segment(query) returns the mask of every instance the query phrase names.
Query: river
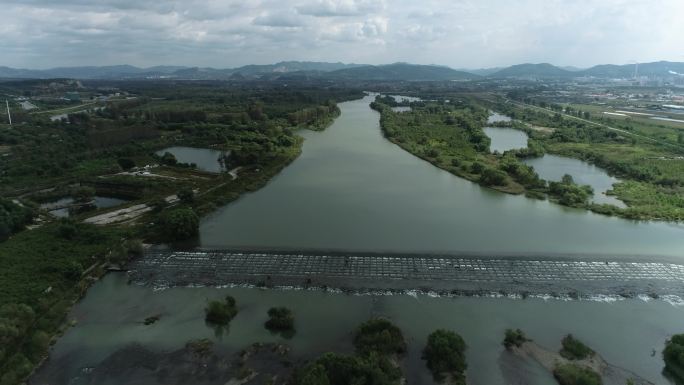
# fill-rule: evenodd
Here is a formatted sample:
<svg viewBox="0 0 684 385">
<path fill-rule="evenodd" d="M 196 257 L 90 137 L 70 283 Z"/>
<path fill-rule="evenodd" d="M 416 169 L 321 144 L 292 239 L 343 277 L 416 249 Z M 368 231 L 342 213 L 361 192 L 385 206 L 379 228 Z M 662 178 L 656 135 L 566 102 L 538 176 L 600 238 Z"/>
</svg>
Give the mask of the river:
<svg viewBox="0 0 684 385">
<path fill-rule="evenodd" d="M 255 248 L 463 253 L 468 254 L 514 254 L 550 256 L 564 254 L 635 256 L 660 256 L 682 258 L 684 229 L 681 225 L 658 222 L 636 222 L 563 207 L 549 202 L 508 195 L 484 188 L 439 169 L 401 149 L 384 138 L 379 127 L 379 114 L 368 107 L 374 96 L 340 104 L 341 116 L 324 132 L 301 131 L 305 139 L 303 154 L 262 189 L 218 210 L 201 221 L 200 246 L 211 248 Z"/>
<path fill-rule="evenodd" d="M 152 368 L 114 353 L 135 342 L 159 353 L 182 348 L 189 339 L 209 338 L 224 352 L 236 352 L 255 342 L 287 342 L 295 359 L 307 359 L 329 350 L 349 352 L 354 326 L 374 316 L 388 317 L 404 331 L 409 349 L 403 368 L 409 384 L 432 384 L 431 377 L 419 355 L 428 334 L 438 327 L 457 330 L 467 342 L 468 379 L 470 385 L 556 384 L 551 375 L 534 363 L 517 359 L 505 352 L 501 343 L 505 328 L 521 328 L 540 345 L 556 351 L 564 334 L 571 333 L 588 344 L 610 363 L 629 369 L 656 384 L 670 384 L 662 375 L 663 362 L 659 354 L 667 337 L 683 331 L 684 308 L 680 300 L 665 297 L 622 299 L 597 297 L 592 300 L 525 299 L 481 297 L 436 297 L 414 293 L 353 295 L 327 291 L 192 287 L 176 287 L 158 291 L 129 283 L 125 274 L 110 274 L 93 286 L 67 317 L 75 323 L 53 347 L 48 361 L 31 380 L 32 385 L 90 384 L 90 374 L 102 361 L 116 357 L 116 370 L 107 371 L 111 384 L 136 383 L 154 384 L 170 383 Z M 303 154 L 264 188 L 242 198 L 201 221 L 201 245 L 208 247 L 259 247 L 417 251 L 441 250 L 470 253 L 539 253 L 549 256 L 561 253 L 610 254 L 628 257 L 636 254 L 680 257 L 682 227 L 660 223 L 638 223 L 565 208 L 554 204 L 491 191 L 451 175 L 407 153 L 381 137 L 377 113 L 367 108 L 372 97 L 340 104 L 342 115 L 324 133 L 302 132 L 306 139 Z M 218 334 L 203 322 L 203 309 L 208 300 L 229 295 L 236 297 L 240 311 L 227 333 Z M 269 306 L 288 305 L 295 312 L 297 333 L 290 341 L 271 334 L 262 327 Z M 143 319 L 160 314 L 160 321 L 144 326 Z"/>
<path fill-rule="evenodd" d="M 403 329 L 409 346 L 405 368 L 410 384 L 431 384 L 431 379 L 419 355 L 428 334 L 436 328 L 452 329 L 462 334 L 469 347 L 467 354 L 469 383 L 473 385 L 499 385 L 517 383 L 553 385 L 553 378 L 532 362 L 519 362 L 505 352 L 501 343 L 505 328 L 521 328 L 540 345 L 552 350 L 558 349 L 563 335 L 571 333 L 588 344 L 612 364 L 627 368 L 657 384 L 668 384 L 661 374 L 663 365 L 659 352 L 670 335 L 682 331 L 683 307 L 656 300 L 629 299 L 608 303 L 597 301 L 563 301 L 559 300 L 461 297 L 435 298 L 423 295 L 351 295 L 319 291 L 267 290 L 244 288 L 175 288 L 159 291 L 128 284 L 124 274 L 113 274 L 96 284 L 70 314 L 69 319 L 76 321 L 76 326 L 68 330 L 51 351 L 51 358 L 31 383 L 35 385 L 86 384 L 88 371 L 116 351 L 133 343 L 139 343 L 155 351 L 168 351 L 181 348 L 188 340 L 208 338 L 229 352 L 236 352 L 254 342 L 283 342 L 291 346 L 293 357 L 309 358 L 326 351 L 351 352 L 350 340 L 355 326 L 373 316 L 386 316 Z M 229 293 L 238 300 L 239 314 L 231 323 L 229 332 L 219 335 L 204 323 L 203 309 L 208 299 L 221 298 Z M 296 317 L 297 334 L 289 341 L 271 334 L 262 327 L 268 308 L 279 305 L 291 307 Z M 160 321 L 148 326 L 141 324 L 145 318 L 156 314 L 161 315 Z M 135 372 L 122 370 L 120 374 L 113 373 L 111 378 L 122 378 Z"/>
</svg>

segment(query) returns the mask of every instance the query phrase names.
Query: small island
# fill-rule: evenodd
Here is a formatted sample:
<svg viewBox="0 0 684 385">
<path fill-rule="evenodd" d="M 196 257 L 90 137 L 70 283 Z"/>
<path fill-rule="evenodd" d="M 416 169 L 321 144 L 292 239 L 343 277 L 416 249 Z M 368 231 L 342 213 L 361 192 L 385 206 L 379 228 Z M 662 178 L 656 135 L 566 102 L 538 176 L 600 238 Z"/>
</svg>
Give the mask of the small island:
<svg viewBox="0 0 684 385">
<path fill-rule="evenodd" d="M 357 328 L 353 343 L 358 354 L 365 355 L 372 353 L 379 353 L 385 355 L 403 355 L 406 351 L 406 343 L 400 329 L 389 321 L 385 319 L 377 318 L 368 321 L 362 324 Z"/>
<path fill-rule="evenodd" d="M 535 361 L 547 370 L 556 380 L 561 385 L 601 385 L 605 383 L 614 384 L 639 385 L 653 384 L 630 370 L 606 362 L 599 354 L 571 334 L 567 334 L 561 341 L 561 349 L 557 351 L 551 350 L 541 346 L 525 336 L 524 332 L 519 329 L 514 330 L 508 329 L 505 333 L 505 337 L 503 343 L 506 348 L 505 354 L 513 354 L 523 359 Z"/>
</svg>

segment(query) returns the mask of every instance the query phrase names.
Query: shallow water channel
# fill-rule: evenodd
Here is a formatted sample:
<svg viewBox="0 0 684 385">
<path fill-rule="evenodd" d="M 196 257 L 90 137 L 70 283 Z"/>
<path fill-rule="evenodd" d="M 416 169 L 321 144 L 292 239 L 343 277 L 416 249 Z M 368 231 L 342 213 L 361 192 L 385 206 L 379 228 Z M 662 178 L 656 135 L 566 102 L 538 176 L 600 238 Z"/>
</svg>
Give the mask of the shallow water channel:
<svg viewBox="0 0 684 385">
<path fill-rule="evenodd" d="M 661 374 L 663 365 L 660 355 L 664 342 L 671 334 L 681 332 L 684 307 L 672 305 L 664 301 L 632 299 L 613 302 L 544 300 L 539 298 L 520 299 L 463 297 L 439 298 L 422 295 L 357 295 L 305 290 L 268 290 L 245 288 L 173 288 L 161 291 L 128 284 L 124 274 L 112 274 L 91 288 L 84 300 L 76 306 L 69 318 L 77 322 L 55 345 L 50 358 L 31 384 L 86 384 L 88 371 L 116 351 L 132 343 L 139 343 L 156 351 L 170 351 L 182 348 L 188 340 L 206 338 L 213 340 L 219 348 L 229 352 L 236 352 L 254 342 L 283 342 L 291 346 L 294 358 L 306 359 L 326 351 L 350 352 L 354 327 L 372 316 L 388 317 L 403 330 L 408 343 L 405 371 L 410 384 L 431 384 L 431 378 L 419 356 L 428 334 L 439 327 L 458 331 L 467 343 L 468 376 L 472 385 L 500 385 L 514 383 L 537 384 L 555 384 L 553 378 L 534 362 L 520 360 L 505 352 L 501 343 L 505 328 L 521 328 L 540 345 L 553 350 L 559 349 L 562 336 L 571 333 L 591 346 L 610 363 L 628 369 L 657 384 L 668 384 Z M 218 336 L 204 322 L 203 309 L 208 299 L 221 298 L 228 294 L 235 296 L 240 310 L 227 333 Z M 268 308 L 285 304 L 295 312 L 297 334 L 289 340 L 270 334 L 263 326 Z M 142 323 L 145 318 L 157 314 L 162 316 L 156 324 L 146 326 Z"/>
<path fill-rule="evenodd" d="M 379 114 L 368 107 L 374 96 L 368 96 L 363 99 L 340 104 L 341 116 L 324 132 L 302 131 L 305 141 L 302 155 L 263 188 L 219 209 L 200 222 L 200 245 L 209 248 L 304 249 L 362 251 L 431 252 L 477 254 L 542 254 L 548 256 L 562 254 L 667 256 L 684 259 L 684 226 L 654 222 L 636 222 L 563 207 L 549 202 L 508 195 L 484 188 L 439 169 L 403 150 L 383 137 L 379 125 Z"/>
</svg>

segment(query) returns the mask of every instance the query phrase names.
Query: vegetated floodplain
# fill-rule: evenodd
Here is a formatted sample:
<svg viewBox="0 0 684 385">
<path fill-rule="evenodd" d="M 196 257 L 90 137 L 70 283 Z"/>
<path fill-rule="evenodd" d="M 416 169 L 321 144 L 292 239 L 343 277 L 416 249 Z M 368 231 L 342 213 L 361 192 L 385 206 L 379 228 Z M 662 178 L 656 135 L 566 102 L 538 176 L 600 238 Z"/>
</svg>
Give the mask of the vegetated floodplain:
<svg viewBox="0 0 684 385">
<path fill-rule="evenodd" d="M 604 126 L 615 121 L 595 117 L 580 110 L 556 105 L 552 108 L 538 99 L 513 93 L 495 98 L 474 93 L 455 94 L 443 93 L 429 101 L 411 102 L 412 111 L 397 113 L 390 108 L 395 104 L 388 98 L 378 98 L 372 107 L 382 113 L 381 124 L 386 137 L 408 151 L 452 173 L 496 190 L 538 198 L 547 197 L 563 205 L 587 209 L 600 213 L 634 219 L 653 219 L 677 221 L 684 219 L 684 163 L 680 160 L 684 150 L 672 136 L 661 140 L 651 139 L 655 125 L 648 131 L 629 125 L 638 123 L 627 122 L 619 125 L 621 132 Z M 591 202 L 592 191 L 583 192 L 583 188 L 573 182 L 554 185 L 541 179 L 534 169 L 523 163 L 525 159 L 542 156 L 545 152 L 579 159 L 601 167 L 621 179 L 610 192 L 626 204 L 626 208 Z M 515 128 L 525 131 L 529 136 L 527 148 L 507 150 L 502 154 L 490 152 L 490 143 L 483 130 L 486 123 L 487 108 L 493 108 L 515 120 L 495 122 L 489 125 Z M 507 103 L 506 97 L 544 106 L 527 107 L 523 104 Z"/>
<path fill-rule="evenodd" d="M 4 302 L 2 308 L 3 336 L 2 366 L 13 370 L 3 374 L 2 382 L 19 383 L 42 357 L 52 336 L 58 331 L 67 308 L 105 268 L 121 268 L 130 257 L 141 253 L 138 237 L 152 242 L 193 240 L 199 232 L 199 218 L 249 191 L 255 191 L 299 155 L 303 141 L 294 131 L 300 128 L 323 129 L 341 113 L 335 102 L 356 98 L 365 87 L 286 87 L 277 83 L 242 84 L 162 82 L 94 82 L 83 87 L 69 81 L 47 82 L 3 82 L 3 91 L 35 96 L 57 84 L 62 89 L 76 88 L 94 98 L 101 87 L 118 89 L 120 95 L 83 111 L 83 105 L 69 105 L 65 115 L 53 120 L 46 113 L 18 112 L 15 125 L 0 131 L 0 193 L 12 199 L 2 199 L 0 234 L 10 239 L 0 245 L 1 260 L 12 267 L 1 282 Z M 565 205 L 638 219 L 681 219 L 681 173 L 677 165 L 679 136 L 673 136 L 676 122 L 667 122 L 665 134 L 658 125 L 642 123 L 611 129 L 606 126 L 617 122 L 573 109 L 572 105 L 543 107 L 540 102 L 511 93 L 492 98 L 490 94 L 445 92 L 444 85 L 401 85 L 406 88 L 420 87 L 426 96 L 421 99 L 378 98 L 372 106 L 380 112 L 383 131 L 391 141 L 447 171 L 496 190 L 538 198 L 548 198 Z M 313 379 L 348 378 L 331 374 L 341 366 L 361 371 L 361 378 L 375 378 L 378 383 L 396 383 L 402 376 L 397 363 L 408 351 L 401 330 L 384 319 L 374 319 L 358 328 L 354 342 L 357 355 L 331 354 L 318 359 L 308 372 Z M 574 157 L 602 166 L 622 179 L 613 192 L 630 206 L 626 209 L 590 204 L 591 191 L 568 175 L 557 182 L 545 182 L 521 160 L 549 152 Z M 530 139 L 526 148 L 493 154 L 484 128 L 492 108 L 516 119 L 495 124 L 527 131 Z M 38 204 L 63 199 L 84 200 L 98 196 L 125 197 L 121 213 L 104 207 L 74 213 L 71 219 L 58 222 L 41 210 Z M 222 171 L 232 169 L 236 173 L 208 172 L 159 150 L 181 145 L 221 152 Z M 434 359 L 426 348 L 428 364 L 460 381 L 464 366 L 462 341 L 450 334 L 446 348 L 458 359 L 446 363 Z M 235 301 L 209 302 L 206 313 L 209 323 L 225 324 L 236 316 Z M 135 318 L 137 323 L 156 328 L 165 317 L 156 312 Z M 564 340 L 564 350 L 573 355 L 582 355 L 582 345 Z M 293 315 L 279 310 L 268 316 L 289 325 Z M 559 367 L 559 378 L 581 378 L 572 367 Z M 188 347 L 192 352 L 208 350 L 202 338 Z M 22 231 L 37 212 L 39 228 Z M 102 215 L 104 220 L 93 221 L 105 227 L 82 224 Z M 648 155 L 646 163 L 632 162 L 638 156 Z M 512 335 L 513 346 L 526 338 Z M 393 111 L 399 105 L 411 110 Z M 332 175 L 344 180 L 344 173 Z"/>
<path fill-rule="evenodd" d="M 302 139 L 294 132 L 302 127 L 321 131 L 340 113 L 335 101 L 359 97 L 360 92 L 353 89 L 298 88 L 294 90 L 270 84 L 255 90 L 249 86 L 229 87 L 226 83 L 96 82 L 83 84 L 67 80 L 8 81 L 0 84 L 0 93 L 25 95 L 50 100 L 64 91 L 79 92 L 83 98 L 96 98 L 103 88 L 117 94 L 84 110 L 81 105 L 69 106 L 54 120 L 41 109 L 13 113 L 13 126 L 0 124 L 0 196 L 0 219 L 0 261 L 5 265 L 0 282 L 2 330 L 0 360 L 3 385 L 22 382 L 44 355 L 49 343 L 62 324 L 66 312 L 93 279 L 97 279 L 107 267 L 124 265 L 132 251 L 132 239 L 142 238 L 152 242 L 190 239 L 197 235 L 198 217 L 237 198 L 242 193 L 256 190 L 300 154 Z M 221 161 L 240 173 L 207 173 L 155 153 L 161 149 L 177 145 L 214 149 L 226 154 Z M 69 213 L 70 220 L 58 221 L 45 203 L 62 202 L 59 210 Z M 124 198 L 116 201 L 119 207 L 111 207 L 114 201 L 98 205 L 97 196 Z M 37 229 L 21 232 L 35 218 Z M 109 227 L 81 224 L 83 220 Z"/>
<path fill-rule="evenodd" d="M 508 92 L 492 106 L 517 120 L 512 126 L 526 131 L 533 142 L 541 143 L 544 150 L 549 153 L 580 159 L 600 167 L 622 180 L 614 186 L 612 193 L 629 207 L 618 210 L 611 206 L 592 204 L 589 208 L 593 211 L 636 219 L 654 219 L 676 221 L 684 220 L 684 144 L 682 132 L 684 125 L 672 126 L 644 121 L 635 116 L 627 119 L 619 119 L 600 113 L 605 106 L 559 103 L 557 98 L 550 98 L 531 91 Z M 622 101 L 623 105 L 630 102 Z"/>
</svg>

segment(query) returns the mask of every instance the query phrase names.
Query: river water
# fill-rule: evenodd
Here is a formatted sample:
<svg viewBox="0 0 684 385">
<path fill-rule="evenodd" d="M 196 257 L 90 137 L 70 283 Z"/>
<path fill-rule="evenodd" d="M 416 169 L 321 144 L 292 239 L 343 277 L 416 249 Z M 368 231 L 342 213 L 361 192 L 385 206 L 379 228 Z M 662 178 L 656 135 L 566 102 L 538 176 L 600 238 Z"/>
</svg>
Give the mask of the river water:
<svg viewBox="0 0 684 385">
<path fill-rule="evenodd" d="M 458 331 L 468 344 L 469 385 L 556 384 L 551 375 L 534 363 L 513 358 L 501 345 L 505 328 L 521 328 L 540 345 L 556 351 L 564 334 L 571 333 L 588 344 L 610 363 L 628 369 L 657 384 L 670 384 L 661 374 L 663 366 L 660 352 L 667 337 L 683 331 L 684 306 L 664 300 L 639 299 L 576 301 L 474 297 L 435 297 L 411 293 L 396 295 L 355 295 L 321 291 L 239 288 L 177 287 L 159 291 L 129 283 L 124 274 L 110 274 L 93 286 L 68 317 L 77 325 L 67 330 L 51 350 L 50 358 L 32 379 L 31 385 L 88 384 L 88 373 L 115 352 L 135 342 L 159 352 L 180 349 L 190 339 L 211 338 L 222 351 L 236 352 L 255 342 L 283 342 L 291 346 L 294 358 L 307 359 L 326 351 L 350 352 L 353 328 L 373 316 L 388 317 L 402 329 L 409 345 L 404 367 L 409 384 L 432 384 L 431 377 L 419 356 L 429 333 L 438 327 Z M 342 116 L 323 133 L 303 132 L 306 139 L 303 155 L 265 187 L 224 208 L 202 221 L 201 240 L 202 246 L 225 247 L 332 248 L 362 250 L 432 251 L 437 250 L 474 253 L 566 253 L 680 256 L 682 227 L 660 223 L 637 223 L 564 208 L 550 203 L 497 193 L 451 175 L 407 153 L 383 138 L 378 127 L 378 115 L 367 107 L 372 97 L 341 104 Z M 240 311 L 227 333 L 218 334 L 203 322 L 206 301 L 229 295 L 236 297 Z M 287 341 L 263 329 L 267 308 L 281 305 L 289 306 L 295 313 L 297 334 Z M 137 376 L 147 384 L 156 383 L 137 362 L 124 375 Z M 159 322 L 145 327 L 142 320 L 153 315 L 161 315 Z M 111 372 L 112 384 L 129 383 L 115 380 L 122 372 Z"/>
<path fill-rule="evenodd" d="M 306 359 L 327 351 L 351 352 L 351 337 L 355 326 L 371 317 L 380 316 L 389 318 L 403 330 L 408 343 L 405 371 L 410 384 L 431 384 L 431 377 L 419 356 L 429 333 L 438 328 L 447 328 L 460 332 L 469 346 L 467 354 L 469 383 L 473 385 L 499 385 L 517 383 L 547 385 L 556 384 L 551 376 L 534 362 L 518 361 L 505 352 L 501 342 L 506 328 L 522 328 L 536 343 L 556 351 L 564 334 L 571 333 L 591 346 L 610 363 L 628 369 L 657 384 L 669 383 L 661 374 L 663 365 L 660 353 L 667 337 L 682 331 L 683 307 L 671 305 L 665 301 L 632 299 L 613 302 L 461 297 L 451 298 L 435 298 L 423 295 L 353 295 L 307 290 L 267 290 L 244 288 L 173 288 L 161 291 L 128 284 L 124 274 L 113 274 L 96 284 L 70 314 L 69 319 L 76 321 L 76 326 L 69 329 L 53 348 L 50 359 L 32 380 L 33 385 L 88 384 L 86 373 L 116 351 L 133 343 L 139 343 L 155 351 L 170 351 L 181 348 L 189 339 L 210 338 L 223 351 L 236 352 L 254 342 L 283 342 L 291 346 L 294 358 Z M 213 329 L 205 325 L 203 308 L 208 300 L 220 298 L 231 294 L 238 301 L 239 313 L 226 333 L 217 336 Z M 280 304 L 290 307 L 295 313 L 297 334 L 289 341 L 271 334 L 263 328 L 267 310 Z M 142 321 L 151 315 L 161 315 L 161 320 L 146 327 Z"/>
<path fill-rule="evenodd" d="M 508 195 L 484 188 L 446 172 L 406 152 L 383 137 L 379 125 L 379 114 L 368 107 L 374 96 L 368 96 L 363 99 L 340 104 L 341 116 L 324 132 L 301 132 L 306 139 L 302 155 L 259 191 L 248 195 L 204 218 L 200 230 L 200 245 L 211 248 L 256 248 L 465 253 L 470 254 L 542 254 L 546 256 L 568 254 L 684 257 L 684 227 L 676 224 L 631 221 L 563 207 L 549 202 Z"/>
</svg>

